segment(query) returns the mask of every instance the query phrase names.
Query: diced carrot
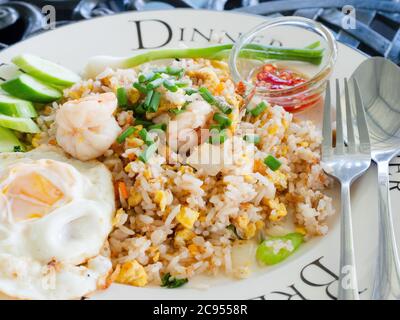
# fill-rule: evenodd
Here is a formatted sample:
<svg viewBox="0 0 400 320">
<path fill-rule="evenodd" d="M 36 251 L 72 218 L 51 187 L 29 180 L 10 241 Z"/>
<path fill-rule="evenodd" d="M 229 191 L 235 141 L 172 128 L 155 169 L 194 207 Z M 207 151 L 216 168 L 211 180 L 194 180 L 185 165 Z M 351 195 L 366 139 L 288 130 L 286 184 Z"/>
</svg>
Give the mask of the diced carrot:
<svg viewBox="0 0 400 320">
<path fill-rule="evenodd" d="M 127 199 L 129 196 L 126 185 L 124 182 L 120 181 L 119 183 L 118 181 L 118 189 L 121 196 L 125 199 Z"/>
</svg>

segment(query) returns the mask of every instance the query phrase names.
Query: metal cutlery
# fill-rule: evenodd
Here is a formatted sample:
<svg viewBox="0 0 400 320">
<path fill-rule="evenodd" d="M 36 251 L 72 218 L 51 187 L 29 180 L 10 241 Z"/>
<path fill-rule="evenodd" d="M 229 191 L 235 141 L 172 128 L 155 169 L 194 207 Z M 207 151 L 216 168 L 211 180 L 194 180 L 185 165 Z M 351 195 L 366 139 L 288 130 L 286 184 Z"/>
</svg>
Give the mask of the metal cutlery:
<svg viewBox="0 0 400 320">
<path fill-rule="evenodd" d="M 400 299 L 400 265 L 390 204 L 389 181 L 389 162 L 400 152 L 400 68 L 389 60 L 379 57 L 375 57 L 366 60 L 358 67 L 352 75 L 352 79 L 356 79 L 363 94 L 366 116 L 371 142 L 372 157 L 378 168 L 378 177 L 379 215 L 380 219 L 379 230 L 378 259 L 372 295 L 372 299 Z"/>
<path fill-rule="evenodd" d="M 351 212 L 350 191 L 351 184 L 369 168 L 371 161 L 370 143 L 367 124 L 360 92 L 356 81 L 354 79 L 354 99 L 355 109 L 352 110 L 351 105 L 350 92 L 347 80 L 344 80 L 347 136 L 347 144 L 345 144 L 344 137 L 344 127 L 341 104 L 339 80 L 336 78 L 336 142 L 334 146 L 332 130 L 331 107 L 331 93 L 330 84 L 328 81 L 326 92 L 323 121 L 322 165 L 326 173 L 336 178 L 341 183 L 341 239 L 338 299 L 343 300 L 348 300 L 359 299 L 358 287 L 356 274 Z M 356 142 L 356 136 L 360 138 Z"/>
</svg>

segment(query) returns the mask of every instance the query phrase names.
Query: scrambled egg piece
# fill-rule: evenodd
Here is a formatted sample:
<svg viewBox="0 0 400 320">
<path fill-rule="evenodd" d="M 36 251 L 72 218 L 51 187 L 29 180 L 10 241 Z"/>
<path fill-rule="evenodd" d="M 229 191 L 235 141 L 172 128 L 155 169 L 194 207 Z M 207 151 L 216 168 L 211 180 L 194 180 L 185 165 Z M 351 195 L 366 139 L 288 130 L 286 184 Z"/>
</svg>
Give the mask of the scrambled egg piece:
<svg viewBox="0 0 400 320">
<path fill-rule="evenodd" d="M 129 285 L 141 287 L 145 286 L 148 282 L 148 276 L 143 266 L 136 261 L 137 260 L 133 260 L 124 263 L 121 267 L 118 275 L 116 278 L 116 282 Z"/>
<path fill-rule="evenodd" d="M 274 222 L 278 221 L 287 215 L 287 211 L 286 207 L 283 203 L 279 203 L 279 201 L 275 199 L 271 200 L 268 200 L 268 206 L 270 207 L 271 211 L 269 218 L 269 220 Z"/>
<path fill-rule="evenodd" d="M 186 241 L 188 241 L 192 239 L 195 235 L 193 231 L 189 229 L 185 228 L 176 232 L 175 235 L 174 241 L 176 245 L 184 245 Z"/>
<path fill-rule="evenodd" d="M 200 213 L 187 207 L 182 207 L 180 211 L 177 215 L 176 218 L 178 222 L 186 228 L 188 229 L 192 229 L 194 224 L 197 220 L 199 217 Z"/>
<path fill-rule="evenodd" d="M 155 192 L 154 202 L 158 204 L 161 211 L 164 211 L 166 207 L 168 199 L 168 196 L 166 192 L 162 190 L 159 190 Z"/>
<path fill-rule="evenodd" d="M 130 207 L 132 207 L 136 206 L 141 202 L 142 198 L 141 194 L 138 192 L 133 188 L 131 188 L 130 191 L 130 195 L 128 199 L 128 203 Z"/>
</svg>

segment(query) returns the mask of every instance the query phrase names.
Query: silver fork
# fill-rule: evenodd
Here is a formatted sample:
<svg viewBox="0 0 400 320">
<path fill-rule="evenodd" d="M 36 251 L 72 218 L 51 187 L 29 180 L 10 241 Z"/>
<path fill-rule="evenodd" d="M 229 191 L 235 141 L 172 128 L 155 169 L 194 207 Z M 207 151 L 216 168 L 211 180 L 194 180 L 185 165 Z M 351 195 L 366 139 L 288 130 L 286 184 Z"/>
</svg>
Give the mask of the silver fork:
<svg viewBox="0 0 400 320">
<path fill-rule="evenodd" d="M 341 183 L 341 239 L 338 299 L 343 300 L 358 300 L 359 296 L 355 264 L 352 224 L 350 194 L 350 185 L 367 170 L 371 163 L 371 155 L 368 128 L 366 122 L 365 114 L 360 92 L 357 82 L 354 79 L 354 88 L 355 114 L 353 118 L 352 114 L 352 110 L 350 102 L 350 94 L 347 79 L 344 80 L 347 135 L 347 145 L 344 141 L 343 121 L 340 97 L 340 91 L 339 80 L 336 78 L 336 146 L 333 148 L 332 137 L 331 104 L 331 97 L 330 84 L 328 81 L 326 92 L 323 121 L 322 165 L 326 173 L 336 178 Z M 359 141 L 357 144 L 355 136 L 354 130 L 358 130 Z"/>
</svg>

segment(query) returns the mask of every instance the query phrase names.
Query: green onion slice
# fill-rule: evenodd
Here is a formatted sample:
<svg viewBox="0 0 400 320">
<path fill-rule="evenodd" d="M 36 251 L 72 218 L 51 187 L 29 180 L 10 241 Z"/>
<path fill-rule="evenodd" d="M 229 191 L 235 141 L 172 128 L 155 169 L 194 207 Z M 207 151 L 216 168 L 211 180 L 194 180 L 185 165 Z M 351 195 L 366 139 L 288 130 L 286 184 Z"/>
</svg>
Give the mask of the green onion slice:
<svg viewBox="0 0 400 320">
<path fill-rule="evenodd" d="M 146 85 L 146 89 L 148 90 L 152 90 L 156 88 L 157 88 L 163 84 L 164 80 L 163 78 L 158 78 L 154 80 L 153 80 Z"/>
<path fill-rule="evenodd" d="M 135 132 L 137 129 L 131 126 L 126 129 L 117 137 L 116 141 L 121 144 L 122 143 L 126 140 L 125 139 Z"/>
<path fill-rule="evenodd" d="M 178 90 L 178 86 L 172 81 L 168 79 L 165 79 L 163 83 L 163 85 L 168 91 L 175 92 Z"/>
<path fill-rule="evenodd" d="M 255 144 L 258 144 L 260 141 L 260 136 L 256 134 L 251 134 L 249 135 L 244 135 L 243 139 L 247 142 Z"/>
<path fill-rule="evenodd" d="M 139 75 L 138 80 L 141 84 L 142 83 L 149 81 L 154 80 L 155 74 L 155 73 L 151 71 L 149 72 L 148 73 Z"/>
<path fill-rule="evenodd" d="M 183 107 L 181 109 L 175 108 L 176 109 L 171 109 L 168 111 L 176 115 L 180 114 L 186 111 L 186 109 L 187 108 Z"/>
<path fill-rule="evenodd" d="M 149 109 L 151 102 L 152 97 L 154 93 L 153 89 L 152 91 L 151 89 L 149 92 L 148 90 L 147 96 L 146 96 L 144 101 L 143 103 L 143 107 L 147 110 Z"/>
<path fill-rule="evenodd" d="M 157 149 L 157 144 L 154 143 L 150 145 L 139 155 L 139 158 L 142 162 L 147 163 L 148 161 L 156 151 Z"/>
<path fill-rule="evenodd" d="M 128 103 L 128 98 L 126 90 L 124 87 L 119 87 L 117 90 L 117 95 L 118 105 L 122 107 L 126 107 Z"/>
<path fill-rule="evenodd" d="M 198 92 L 198 90 L 191 88 L 186 88 L 184 89 L 186 94 L 190 96 L 191 95 Z"/>
<path fill-rule="evenodd" d="M 140 93 L 145 94 L 147 94 L 148 91 L 144 85 L 138 82 L 134 82 L 136 83 L 133 83 L 133 87 L 137 89 Z"/>
<path fill-rule="evenodd" d="M 160 102 L 161 97 L 161 93 L 155 91 L 152 96 L 150 104 L 148 109 L 149 109 L 150 112 L 157 112 Z"/>
<path fill-rule="evenodd" d="M 143 125 L 141 126 L 147 127 L 154 124 L 153 123 L 153 122 L 147 120 L 136 118 L 134 122 L 134 125 Z"/>
<path fill-rule="evenodd" d="M 141 138 L 145 143 L 145 144 L 149 146 L 150 145 L 154 143 L 154 141 L 145 128 L 144 128 L 139 131 L 139 135 Z"/>
<path fill-rule="evenodd" d="M 184 69 L 182 68 L 170 66 L 167 66 L 166 69 L 166 73 L 170 75 L 179 76 L 181 76 L 183 73 Z"/>
<path fill-rule="evenodd" d="M 157 124 L 151 125 L 146 128 L 150 131 L 151 130 L 160 130 L 165 131 L 167 129 L 167 125 L 164 123 L 161 123 Z"/>
<path fill-rule="evenodd" d="M 224 143 L 228 136 L 227 135 L 227 130 L 225 129 L 218 131 L 217 129 L 213 129 L 209 131 L 211 131 L 211 135 L 209 139 L 209 142 L 212 144 L 220 144 Z"/>
<path fill-rule="evenodd" d="M 248 111 L 250 112 L 252 116 L 256 117 L 262 113 L 267 107 L 267 104 L 263 101 L 261 102 L 257 105 L 257 106 L 250 110 Z"/>
<path fill-rule="evenodd" d="M 273 156 L 271 154 L 264 159 L 264 163 L 273 171 L 275 171 L 279 169 L 282 164 L 280 161 Z"/>
<path fill-rule="evenodd" d="M 214 120 L 223 128 L 225 128 L 231 126 L 232 122 L 232 121 L 229 117 L 224 114 L 220 113 L 215 113 L 213 117 L 213 121 Z"/>
</svg>

